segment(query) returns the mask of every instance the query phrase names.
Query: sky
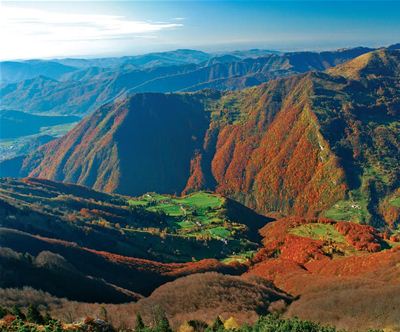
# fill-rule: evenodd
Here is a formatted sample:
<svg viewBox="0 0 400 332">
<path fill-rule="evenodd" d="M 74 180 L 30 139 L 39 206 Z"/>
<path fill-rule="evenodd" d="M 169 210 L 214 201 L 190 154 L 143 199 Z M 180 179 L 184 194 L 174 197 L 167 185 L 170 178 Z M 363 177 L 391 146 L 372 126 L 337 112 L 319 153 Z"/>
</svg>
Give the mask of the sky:
<svg viewBox="0 0 400 332">
<path fill-rule="evenodd" d="M 302 1 L 298 0 L 286 1 L 281 0 L 269 1 L 133 1 L 67 1 L 0 1 L 0 60 L 44 58 L 85 57 L 103 57 L 142 54 L 155 51 L 163 51 L 181 48 L 190 48 L 213 52 L 238 49 L 261 48 L 287 51 L 296 50 L 317 50 L 359 46 L 378 47 L 400 42 L 400 0 L 384 1 L 346 1 L 342 0 L 330 1 L 324 0 Z"/>
</svg>

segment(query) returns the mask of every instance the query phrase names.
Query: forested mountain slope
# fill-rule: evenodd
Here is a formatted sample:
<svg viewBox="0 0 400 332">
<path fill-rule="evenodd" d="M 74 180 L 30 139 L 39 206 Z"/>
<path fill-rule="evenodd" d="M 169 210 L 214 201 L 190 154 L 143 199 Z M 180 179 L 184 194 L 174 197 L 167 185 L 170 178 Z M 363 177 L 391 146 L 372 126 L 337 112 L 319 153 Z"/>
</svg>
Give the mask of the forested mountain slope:
<svg viewBox="0 0 400 332">
<path fill-rule="evenodd" d="M 202 189 L 210 189 L 231 197 L 263 213 L 277 211 L 284 214 L 313 215 L 326 214 L 331 217 L 380 224 L 383 219 L 393 227 L 399 222 L 397 202 L 399 182 L 399 51 L 379 50 L 362 56 L 330 71 L 310 73 L 277 80 L 243 91 L 222 93 L 207 91 L 189 94 L 137 94 L 107 104 L 81 123 L 66 136 L 45 146 L 24 160 L 20 174 L 84 184 L 100 190 L 137 195 L 149 191 L 168 193 L 185 193 Z M 383 209 L 384 205 L 392 207 L 389 214 Z"/>
</svg>

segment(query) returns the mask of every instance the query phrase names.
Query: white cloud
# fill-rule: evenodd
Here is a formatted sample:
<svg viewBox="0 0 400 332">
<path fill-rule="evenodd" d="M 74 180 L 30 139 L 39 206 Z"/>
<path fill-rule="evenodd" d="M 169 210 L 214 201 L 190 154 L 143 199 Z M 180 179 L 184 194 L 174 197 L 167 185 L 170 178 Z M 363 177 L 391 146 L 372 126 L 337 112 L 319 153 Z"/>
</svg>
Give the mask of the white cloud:
<svg viewBox="0 0 400 332">
<path fill-rule="evenodd" d="M 17 6 L 10 6 L 2 4 L 0 10 L 0 31 L 1 59 L 46 57 L 78 55 L 87 52 L 92 53 L 104 51 L 110 48 L 113 40 L 140 38 L 157 38 L 156 33 L 162 30 L 178 28 L 184 25 L 180 23 L 137 21 L 122 16 L 99 14 L 77 14 L 57 12 Z"/>
</svg>

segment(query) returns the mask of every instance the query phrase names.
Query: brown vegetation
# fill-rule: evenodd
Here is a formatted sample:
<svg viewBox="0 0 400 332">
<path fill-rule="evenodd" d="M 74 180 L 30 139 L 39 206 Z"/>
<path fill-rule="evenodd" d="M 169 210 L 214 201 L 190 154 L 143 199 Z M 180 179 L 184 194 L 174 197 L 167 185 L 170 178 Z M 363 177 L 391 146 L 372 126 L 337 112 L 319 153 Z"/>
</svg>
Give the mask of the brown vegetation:
<svg viewBox="0 0 400 332">
<path fill-rule="evenodd" d="M 203 274 L 194 274 L 163 285 L 153 292 L 150 297 L 141 300 L 133 306 L 134 310 L 141 313 L 148 320 L 154 307 L 159 306 L 165 310 L 175 325 L 191 319 L 199 319 L 211 323 L 212 320 L 219 315 L 226 319 L 232 316 L 240 323 L 255 321 L 258 315 L 268 313 L 268 308 L 271 303 L 281 300 L 285 301 L 287 304 L 291 301 L 291 297 L 280 291 L 274 288 L 272 284 L 256 278 L 246 279 L 214 273 L 207 273 Z"/>
</svg>

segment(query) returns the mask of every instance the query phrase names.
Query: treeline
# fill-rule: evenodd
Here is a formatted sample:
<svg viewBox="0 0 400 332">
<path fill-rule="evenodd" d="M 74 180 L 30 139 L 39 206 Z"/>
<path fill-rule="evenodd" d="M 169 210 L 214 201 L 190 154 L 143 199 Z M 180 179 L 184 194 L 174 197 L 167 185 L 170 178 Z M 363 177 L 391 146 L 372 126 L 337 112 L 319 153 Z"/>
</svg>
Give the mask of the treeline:
<svg viewBox="0 0 400 332">
<path fill-rule="evenodd" d="M 41 331 L 50 332 L 57 332 L 68 331 L 68 329 L 64 329 L 62 323 L 58 320 L 52 318 L 47 311 L 43 316 L 36 305 L 31 304 L 23 311 L 20 306 L 15 305 L 10 308 L 7 308 L 0 306 L 0 330 L 6 332 L 37 332 Z"/>
<path fill-rule="evenodd" d="M 29 305 L 24 311 L 16 305 L 9 309 L 0 306 L 0 330 L 6 332 L 37 332 L 41 331 L 50 332 L 78 331 L 87 332 L 198 332 L 223 332 L 227 331 L 248 332 L 339 332 L 335 327 L 325 326 L 315 322 L 294 318 L 286 319 L 281 317 L 277 314 L 271 314 L 266 316 L 262 316 L 252 325 L 245 324 L 240 326 L 232 316 L 224 321 L 219 316 L 210 324 L 200 320 L 190 320 L 185 322 L 176 329 L 172 328 L 164 311 L 159 307 L 154 308 L 152 323 L 146 325 L 140 314 L 136 315 L 135 325 L 133 329 L 121 328 L 114 328 L 108 321 L 109 317 L 105 307 L 100 312 L 101 318 L 86 317 L 80 322 L 70 324 L 66 324 L 57 319 L 53 319 L 47 311 L 43 316 L 36 305 Z M 381 330 L 369 330 L 369 332 L 381 332 Z M 340 332 L 346 332 L 342 329 Z"/>
</svg>

